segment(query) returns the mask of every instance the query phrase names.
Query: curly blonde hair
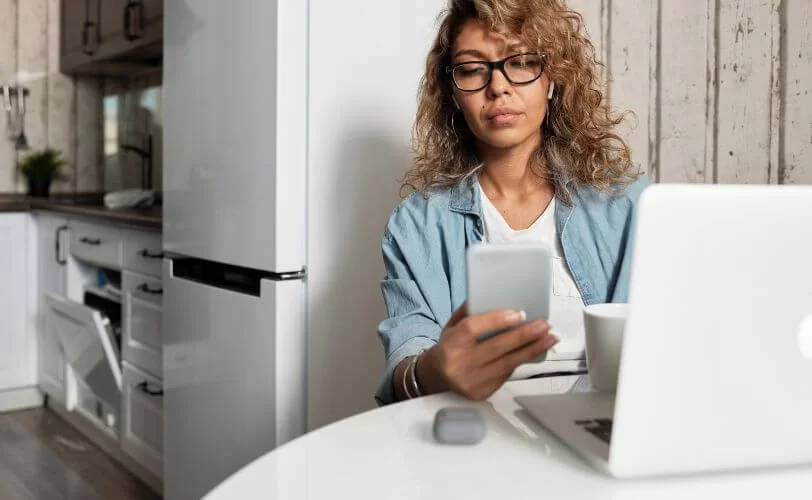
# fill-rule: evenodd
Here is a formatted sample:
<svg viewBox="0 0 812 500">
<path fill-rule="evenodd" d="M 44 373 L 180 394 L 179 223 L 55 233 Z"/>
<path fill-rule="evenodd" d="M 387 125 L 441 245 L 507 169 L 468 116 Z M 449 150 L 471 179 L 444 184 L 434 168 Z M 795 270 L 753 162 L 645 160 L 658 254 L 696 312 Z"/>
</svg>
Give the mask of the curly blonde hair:
<svg viewBox="0 0 812 500">
<path fill-rule="evenodd" d="M 564 192 L 558 195 L 569 201 L 568 189 L 575 183 L 606 190 L 614 185 L 631 183 L 640 174 L 633 168 L 629 147 L 613 129 L 624 120 L 627 113 L 614 114 L 604 99 L 599 74 L 602 64 L 597 60 L 595 48 L 586 35 L 581 15 L 565 6 L 563 0 L 449 0 L 449 6 L 441 15 L 442 19 L 437 36 L 427 58 L 425 73 L 420 82 L 417 113 L 412 135 L 413 164 L 403 179 L 402 191 L 419 191 L 426 195 L 429 189 L 455 186 L 473 174 L 482 166 L 477 158 L 475 138 L 461 116 L 454 121 L 455 108 L 452 99 L 452 85 L 445 69 L 451 62 L 451 49 L 465 22 L 474 18 L 487 23 L 493 28 L 515 34 L 532 50 L 544 54 L 546 58 L 545 73 L 556 85 L 556 91 L 548 105 L 547 115 L 542 125 L 543 141 L 530 165 L 537 175 L 554 181 Z"/>
</svg>

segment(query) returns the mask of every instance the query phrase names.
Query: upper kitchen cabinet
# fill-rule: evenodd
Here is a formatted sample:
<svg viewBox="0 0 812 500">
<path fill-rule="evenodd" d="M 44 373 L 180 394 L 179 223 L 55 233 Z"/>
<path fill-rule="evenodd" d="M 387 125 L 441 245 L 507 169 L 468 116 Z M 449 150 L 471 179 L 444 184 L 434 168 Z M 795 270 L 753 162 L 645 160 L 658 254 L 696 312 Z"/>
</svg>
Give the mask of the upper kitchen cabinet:
<svg viewBox="0 0 812 500">
<path fill-rule="evenodd" d="M 68 72 L 72 69 L 81 67 L 92 61 L 92 57 L 98 48 L 98 31 L 99 25 L 98 4 L 99 0 L 62 0 L 61 9 L 61 58 L 60 63 L 62 72 Z"/>
<path fill-rule="evenodd" d="M 62 0 L 62 26 L 61 71 L 65 73 L 118 76 L 129 76 L 160 68 L 162 59 L 163 15 L 163 0 Z"/>
</svg>

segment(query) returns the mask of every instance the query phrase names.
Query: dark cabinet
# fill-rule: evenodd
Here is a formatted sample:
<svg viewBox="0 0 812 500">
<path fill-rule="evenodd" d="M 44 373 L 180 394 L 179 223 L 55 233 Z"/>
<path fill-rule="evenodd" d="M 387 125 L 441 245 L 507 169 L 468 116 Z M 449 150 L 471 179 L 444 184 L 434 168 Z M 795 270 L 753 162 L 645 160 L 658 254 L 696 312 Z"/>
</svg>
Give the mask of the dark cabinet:
<svg viewBox="0 0 812 500">
<path fill-rule="evenodd" d="M 71 68 L 79 67 L 90 62 L 94 53 L 98 47 L 99 21 L 98 0 L 62 0 L 61 13 L 61 59 L 60 63 L 62 71 Z"/>
<path fill-rule="evenodd" d="M 160 67 L 162 58 L 163 18 L 163 0 L 62 0 L 62 36 L 61 71 L 67 73 L 126 76 Z"/>
<path fill-rule="evenodd" d="M 130 12 L 131 10 L 128 6 L 129 0 L 103 0 L 100 11 L 100 39 L 102 44 L 108 44 L 124 41 L 124 11 Z"/>
</svg>

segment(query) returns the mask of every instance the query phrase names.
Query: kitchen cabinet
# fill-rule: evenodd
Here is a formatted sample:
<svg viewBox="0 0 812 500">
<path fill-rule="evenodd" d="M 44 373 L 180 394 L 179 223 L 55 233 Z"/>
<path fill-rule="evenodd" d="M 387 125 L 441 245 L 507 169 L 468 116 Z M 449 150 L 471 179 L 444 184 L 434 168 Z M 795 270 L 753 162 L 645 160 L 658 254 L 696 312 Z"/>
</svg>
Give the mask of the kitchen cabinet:
<svg viewBox="0 0 812 500">
<path fill-rule="evenodd" d="M 148 70 L 160 68 L 162 56 L 163 22 L 164 0 L 62 0 L 62 32 L 61 71 L 67 73 L 118 76 L 129 76 Z"/>
<path fill-rule="evenodd" d="M 130 365 L 125 361 L 123 365 L 123 401 L 121 433 L 122 448 L 128 454 L 158 477 L 162 477 L 163 441 L 163 389 L 161 380 L 146 373 Z"/>
<path fill-rule="evenodd" d="M 44 297 L 49 293 L 64 296 L 66 292 L 67 235 L 67 222 L 64 218 L 39 215 L 35 218 L 37 238 L 37 279 L 39 294 L 39 305 L 36 316 L 38 336 L 38 384 L 44 393 L 65 404 L 65 392 L 64 377 L 65 373 L 64 356 L 57 334 L 53 329 L 54 325 L 49 325 L 45 314 Z"/>
<path fill-rule="evenodd" d="M 0 317 L 2 321 L 0 328 L 0 337 L 2 344 L 0 351 L 0 391 L 27 387 L 36 385 L 36 341 L 34 336 L 29 334 L 28 316 L 30 295 L 30 287 L 28 282 L 29 214 L 17 213 L 0 213 L 0 284 Z"/>
<path fill-rule="evenodd" d="M 98 51 L 99 33 L 99 3 L 103 0 L 61 0 L 61 40 L 60 65 L 63 71 L 84 66 L 91 62 L 94 54 Z"/>
<path fill-rule="evenodd" d="M 101 5 L 100 44 L 104 52 L 125 52 L 139 46 L 162 40 L 162 34 L 163 0 L 104 0 Z"/>
<path fill-rule="evenodd" d="M 115 438 L 117 421 L 119 413 L 122 376 L 119 356 L 117 352 L 114 325 L 103 311 L 56 294 L 47 293 L 45 297 L 48 314 L 47 320 L 51 328 L 57 335 L 62 347 L 70 382 L 67 387 L 66 404 L 67 410 L 77 410 L 103 431 Z"/>
<path fill-rule="evenodd" d="M 63 408 L 90 430 L 87 437 L 101 436 L 133 465 L 130 470 L 151 485 L 159 484 L 162 473 L 163 406 L 162 401 L 162 280 L 161 276 L 162 242 L 160 233 L 70 216 L 67 221 L 41 219 L 39 226 L 40 235 L 39 270 L 42 275 L 41 294 L 47 344 L 43 345 L 40 385 L 47 394 L 60 394 Z"/>
<path fill-rule="evenodd" d="M 161 279 L 141 275 L 128 271 L 124 271 L 122 280 L 123 306 L 122 343 L 123 359 L 154 375 L 162 376 L 162 338 L 161 334 L 163 289 Z"/>
<path fill-rule="evenodd" d="M 71 254 L 81 261 L 112 269 L 120 268 L 122 261 L 123 238 L 121 232 L 117 228 L 71 221 L 70 244 Z"/>
<path fill-rule="evenodd" d="M 44 393 L 46 405 L 160 494 L 162 487 L 163 448 L 162 311 L 162 237 L 152 226 L 140 226 L 42 208 L 32 208 L 30 212 L 0 212 L 0 341 L 0 412 L 42 406 Z M 128 349 L 123 347 L 125 329 Z"/>
</svg>

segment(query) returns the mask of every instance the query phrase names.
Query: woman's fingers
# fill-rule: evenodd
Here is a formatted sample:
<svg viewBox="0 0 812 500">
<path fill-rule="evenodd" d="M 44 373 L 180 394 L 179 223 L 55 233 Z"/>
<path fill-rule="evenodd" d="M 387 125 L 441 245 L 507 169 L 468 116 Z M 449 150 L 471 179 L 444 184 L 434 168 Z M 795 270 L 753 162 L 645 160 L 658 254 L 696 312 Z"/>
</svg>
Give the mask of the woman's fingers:
<svg viewBox="0 0 812 500">
<path fill-rule="evenodd" d="M 477 371 L 477 379 L 464 387 L 464 395 L 470 399 L 480 401 L 487 399 L 502 386 L 518 366 L 534 359 L 558 343 L 559 339 L 553 335 L 548 334 L 495 360 Z"/>
<path fill-rule="evenodd" d="M 460 321 L 454 329 L 458 332 L 454 334 L 460 342 L 471 345 L 475 344 L 479 341 L 479 337 L 489 333 L 501 331 L 514 326 L 524 321 L 526 317 L 525 311 L 507 309 L 505 310 L 498 310 L 467 317 Z"/>
<path fill-rule="evenodd" d="M 555 335 L 548 334 L 534 342 L 525 345 L 494 360 L 486 366 L 484 371 L 487 377 L 504 380 L 508 378 L 517 367 L 534 359 L 558 343 L 559 339 Z"/>
<path fill-rule="evenodd" d="M 539 340 L 550 334 L 550 326 L 545 320 L 540 319 L 510 330 L 487 340 L 481 343 L 477 350 L 478 351 L 477 358 L 483 364 L 487 364 L 508 354 L 526 345 Z"/>
<path fill-rule="evenodd" d="M 467 300 L 456 310 L 453 313 L 446 325 L 446 328 L 450 328 L 455 326 L 462 320 L 467 316 Z"/>
</svg>

